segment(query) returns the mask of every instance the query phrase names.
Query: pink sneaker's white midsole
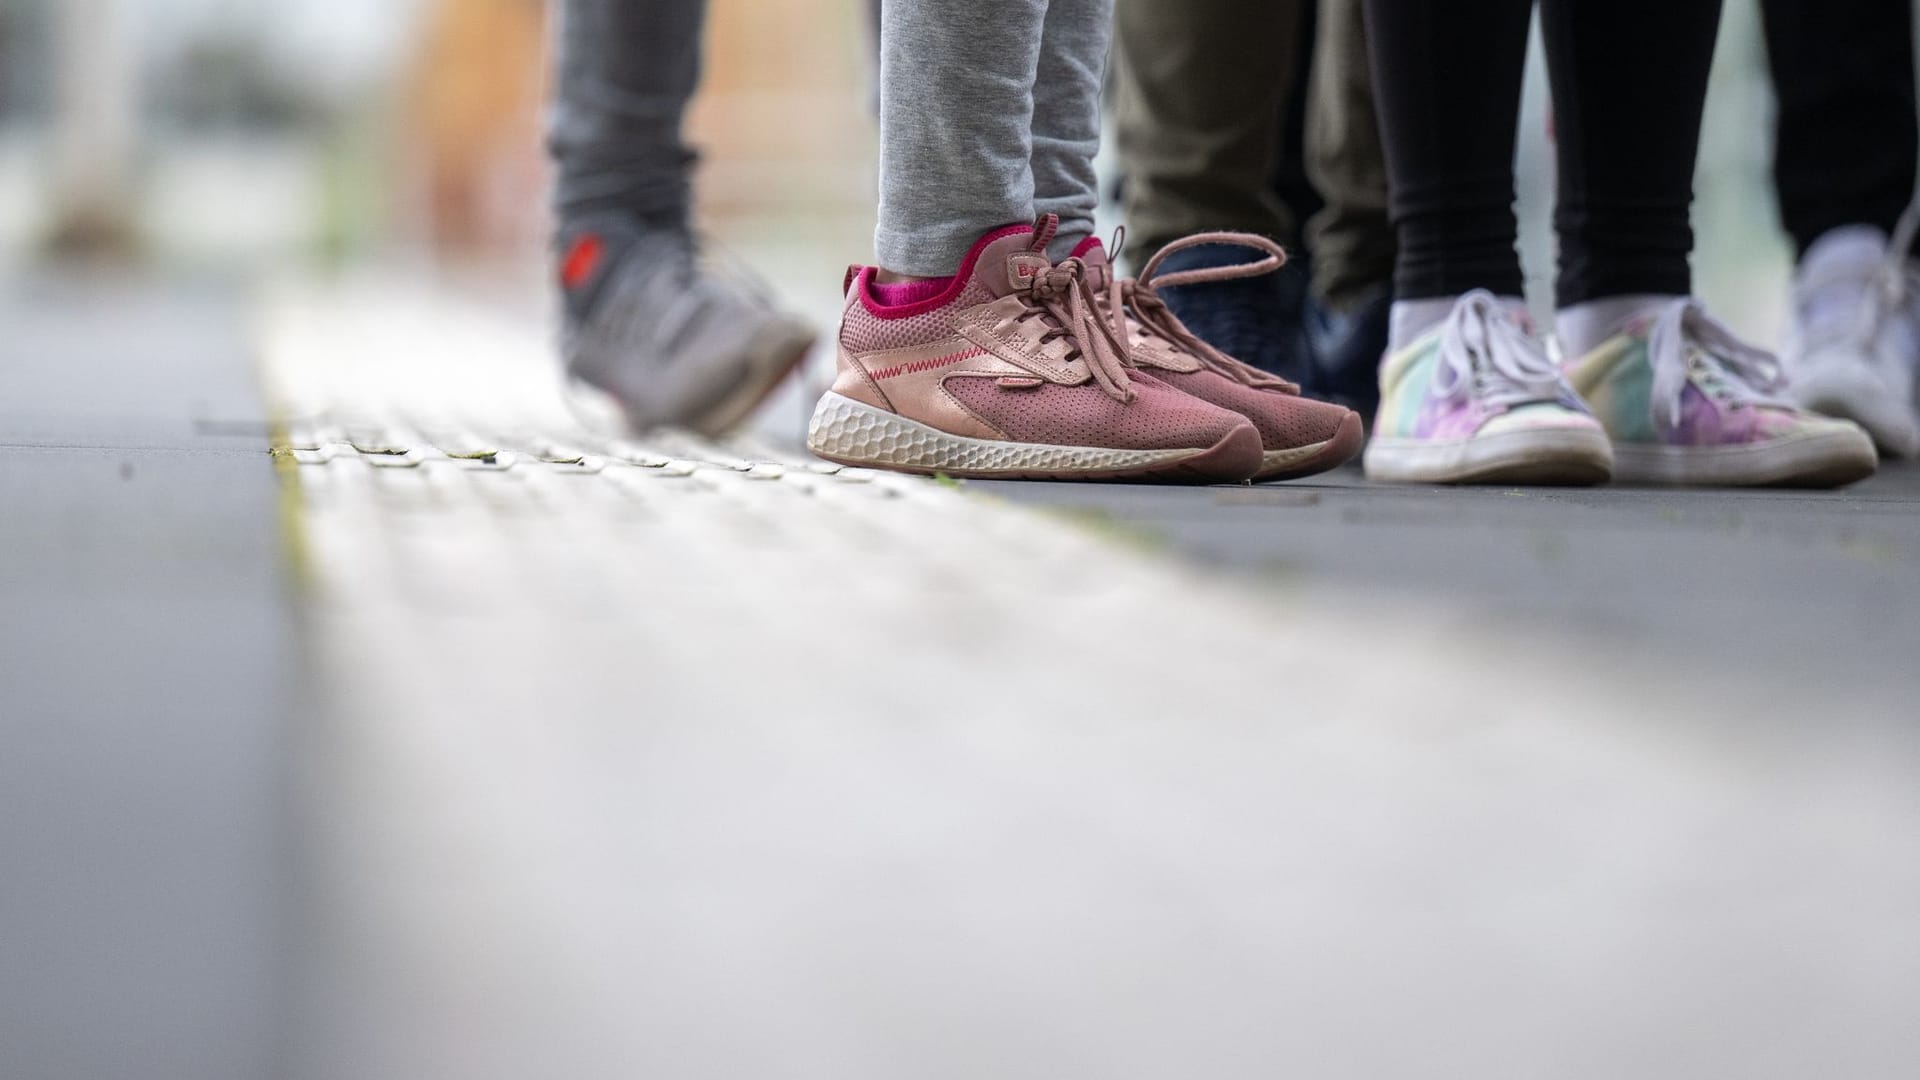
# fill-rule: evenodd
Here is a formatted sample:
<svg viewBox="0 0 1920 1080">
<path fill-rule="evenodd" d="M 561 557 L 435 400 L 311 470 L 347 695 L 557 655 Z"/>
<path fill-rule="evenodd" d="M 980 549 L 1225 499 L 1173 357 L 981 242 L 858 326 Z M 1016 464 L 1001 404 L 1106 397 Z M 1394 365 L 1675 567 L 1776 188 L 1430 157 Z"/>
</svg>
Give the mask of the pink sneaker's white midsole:
<svg viewBox="0 0 1920 1080">
<path fill-rule="evenodd" d="M 1713 447 L 1676 447 L 1617 443 L 1614 449 L 1615 480 L 1630 483 L 1718 486 L 1750 486 L 1807 482 L 1839 484 L 1866 477 L 1877 469 L 1877 459 L 1872 440 L 1858 427 L 1840 427 L 1836 429 L 1782 437 L 1763 443 Z"/>
<path fill-rule="evenodd" d="M 1510 471 L 1530 474 L 1537 481 L 1563 469 L 1570 477 L 1591 479 L 1593 473 L 1605 474 L 1613 465 L 1609 441 L 1599 428 L 1556 427 L 1512 431 L 1455 440 L 1436 440 L 1374 436 L 1364 452 L 1363 463 L 1367 477 L 1378 480 L 1420 483 L 1457 483 L 1497 477 Z"/>
<path fill-rule="evenodd" d="M 1144 450 L 1055 445 L 976 439 L 952 434 L 829 391 L 823 396 L 812 415 L 807 444 L 814 453 L 832 460 L 911 470 L 1019 474 L 1038 472 L 1104 472 L 1136 469 L 1196 456 L 1206 448 Z"/>
<path fill-rule="evenodd" d="M 1334 440 L 1328 439 L 1315 443 L 1278 450 L 1263 451 L 1261 469 L 1261 473 L 1269 473 L 1307 461 L 1324 451 Z"/>
</svg>

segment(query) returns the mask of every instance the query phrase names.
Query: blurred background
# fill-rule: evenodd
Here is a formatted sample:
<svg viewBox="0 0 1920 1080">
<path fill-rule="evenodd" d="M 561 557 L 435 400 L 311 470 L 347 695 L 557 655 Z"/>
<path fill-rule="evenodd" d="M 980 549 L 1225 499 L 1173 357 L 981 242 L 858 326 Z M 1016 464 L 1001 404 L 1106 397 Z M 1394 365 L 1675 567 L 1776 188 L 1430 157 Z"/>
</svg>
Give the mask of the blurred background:
<svg viewBox="0 0 1920 1080">
<path fill-rule="evenodd" d="M 540 114 L 546 74 L 544 11 L 539 0 L 6 0 L 0 7 L 0 248 L 13 266 L 64 258 L 116 264 L 158 275 L 229 273 L 255 279 L 274 272 L 396 265 L 431 274 L 529 275 L 543 264 L 547 222 Z M 868 82 L 869 14 L 862 0 L 826 0 L 802 5 L 716 4 L 708 27 L 705 83 L 689 127 L 706 157 L 699 191 L 708 223 L 724 237 L 773 234 L 773 244 L 818 250 L 809 268 L 829 296 L 838 277 L 831 267 L 859 255 L 871 210 L 873 136 Z"/>
<path fill-rule="evenodd" d="M 160 275 L 223 272 L 255 277 L 276 271 L 396 265 L 453 278 L 470 271 L 523 281 L 528 304 L 537 304 L 547 222 L 540 134 L 545 57 L 542 4 L 532 0 L 5 0 L 0 5 L 0 251 L 14 265 L 64 257 L 110 259 Z M 874 156 L 869 15 L 863 0 L 768 5 L 716 0 L 707 33 L 705 81 L 691 120 L 692 141 L 704 152 L 698 194 L 707 228 L 760 261 L 775 285 L 825 321 L 832 315 L 839 267 L 869 256 Z M 1772 340 L 1788 267 L 1767 179 L 1770 106 L 1754 4 L 1729 3 L 1699 165 L 1699 273 L 1708 298 L 1753 337 Z M 1520 154 L 1524 249 L 1536 301 L 1550 272 L 1552 236 L 1545 227 L 1551 183 L 1542 63 L 1535 48 Z"/>
</svg>

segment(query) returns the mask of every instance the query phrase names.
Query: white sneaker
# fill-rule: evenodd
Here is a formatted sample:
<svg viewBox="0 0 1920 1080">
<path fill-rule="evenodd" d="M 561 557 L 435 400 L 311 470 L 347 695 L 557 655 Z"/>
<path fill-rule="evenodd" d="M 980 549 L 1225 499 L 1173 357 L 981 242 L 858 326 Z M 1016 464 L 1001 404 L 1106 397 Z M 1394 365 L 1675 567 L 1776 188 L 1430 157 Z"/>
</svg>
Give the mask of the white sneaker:
<svg viewBox="0 0 1920 1080">
<path fill-rule="evenodd" d="M 1873 226 L 1847 226 L 1826 232 L 1807 250 L 1796 272 L 1792 295 L 1793 320 L 1784 351 L 1788 377 L 1787 394 L 1795 402 L 1826 415 L 1850 419 L 1864 427 L 1884 454 L 1905 458 L 1920 456 L 1920 406 L 1915 402 L 1916 366 L 1920 366 L 1920 270 L 1908 254 L 1916 225 L 1920 225 L 1920 203 L 1903 217 L 1892 243 Z"/>
</svg>

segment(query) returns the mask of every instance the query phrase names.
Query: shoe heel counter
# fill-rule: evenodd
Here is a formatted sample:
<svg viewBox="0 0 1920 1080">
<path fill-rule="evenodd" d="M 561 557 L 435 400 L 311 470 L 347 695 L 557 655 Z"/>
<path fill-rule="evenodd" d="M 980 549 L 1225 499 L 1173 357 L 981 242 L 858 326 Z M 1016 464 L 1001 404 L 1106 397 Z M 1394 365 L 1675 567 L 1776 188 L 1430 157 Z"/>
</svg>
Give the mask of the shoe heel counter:
<svg viewBox="0 0 1920 1080">
<path fill-rule="evenodd" d="M 849 282 L 855 286 L 848 290 L 843 302 L 842 317 L 835 333 L 836 369 L 831 391 L 853 400 L 890 411 L 896 411 L 868 369 L 860 361 L 848 344 L 848 327 L 860 320 L 872 318 L 859 300 L 857 283 Z"/>
</svg>

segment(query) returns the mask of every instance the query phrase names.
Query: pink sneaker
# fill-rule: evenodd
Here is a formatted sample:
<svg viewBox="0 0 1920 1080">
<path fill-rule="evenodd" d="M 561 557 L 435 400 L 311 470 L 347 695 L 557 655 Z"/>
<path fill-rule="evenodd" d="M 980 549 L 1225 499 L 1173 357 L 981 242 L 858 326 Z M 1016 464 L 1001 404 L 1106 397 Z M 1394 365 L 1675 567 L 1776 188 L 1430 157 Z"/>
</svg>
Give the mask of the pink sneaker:
<svg viewBox="0 0 1920 1080">
<path fill-rule="evenodd" d="M 814 411 L 807 442 L 812 452 L 835 462 L 910 472 L 993 478 L 1169 480 L 1211 482 L 1246 480 L 1262 466 L 1260 434 L 1242 417 L 1126 369 L 1126 333 L 1087 292 L 1083 264 L 1072 259 L 1056 266 L 1043 254 L 1058 225 L 1052 214 L 1033 225 L 1008 226 L 989 232 L 972 247 L 953 278 L 898 285 L 877 285 L 872 266 L 850 269 L 838 342 L 838 378 Z"/>
<path fill-rule="evenodd" d="M 1285 253 L 1268 239 L 1251 234 L 1220 232 L 1198 234 L 1176 241 L 1155 254 L 1138 278 L 1119 281 L 1121 304 L 1126 309 L 1132 345 L 1130 363 L 1179 390 L 1248 418 L 1262 438 L 1262 462 L 1252 479 L 1259 482 L 1300 478 L 1336 468 L 1357 456 L 1366 441 L 1361 416 L 1342 406 L 1302 397 L 1298 385 L 1256 369 L 1208 345 L 1184 326 L 1156 293 L 1154 272 L 1164 257 L 1176 251 L 1203 244 L 1224 243 L 1257 248 L 1270 257 L 1251 263 L 1166 274 L 1156 280 L 1161 285 L 1190 284 L 1271 273 L 1284 265 Z M 1089 283 L 1102 295 L 1111 294 L 1112 267 L 1098 239 L 1088 238 L 1073 253 L 1086 264 Z"/>
</svg>

